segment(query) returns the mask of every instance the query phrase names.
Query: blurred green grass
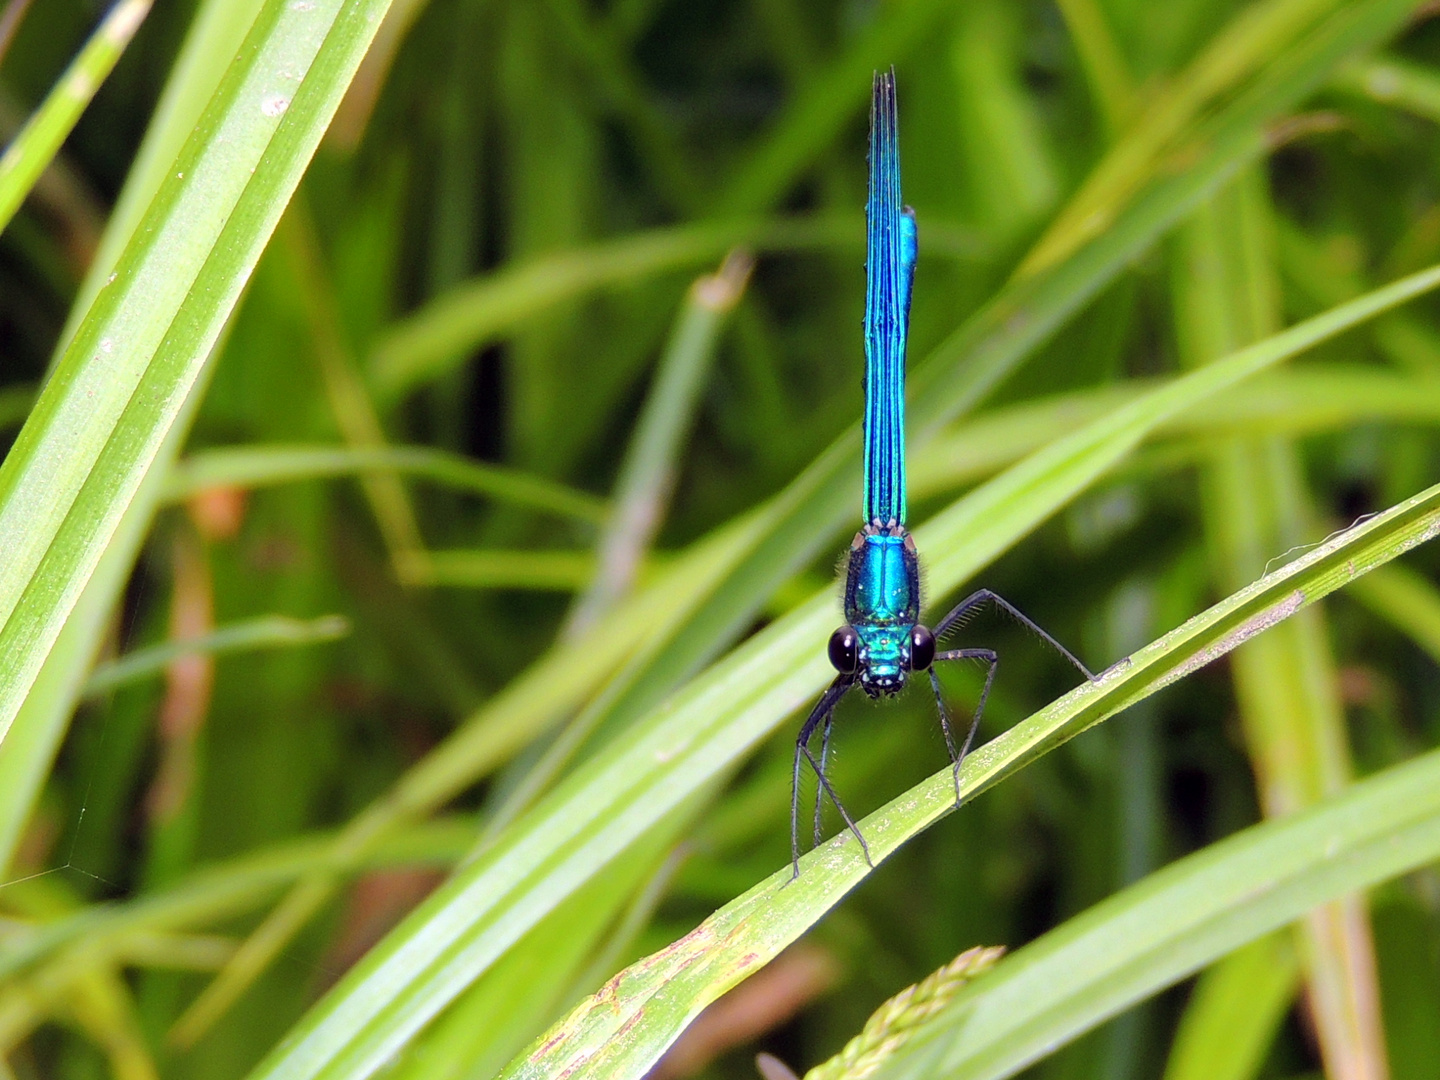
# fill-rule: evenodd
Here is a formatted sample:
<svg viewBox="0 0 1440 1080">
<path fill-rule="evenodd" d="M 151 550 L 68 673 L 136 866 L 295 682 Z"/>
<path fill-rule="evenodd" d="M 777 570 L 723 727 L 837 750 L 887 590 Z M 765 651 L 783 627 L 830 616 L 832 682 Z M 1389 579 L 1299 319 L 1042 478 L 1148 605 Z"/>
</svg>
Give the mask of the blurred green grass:
<svg viewBox="0 0 1440 1080">
<path fill-rule="evenodd" d="M 246 485 L 160 511 L 108 626 L 107 659 L 260 618 L 344 615 L 353 631 L 341 641 L 171 664 L 164 682 L 126 684 L 78 709 L 0 882 L 0 943 L 52 959 L 0 982 L 0 1046 L 17 1076 L 241 1077 L 453 863 L 472 856 L 555 782 L 601 753 L 727 647 L 824 587 L 851 528 L 859 481 L 840 462 L 860 408 L 865 106 L 871 68 L 898 65 L 905 188 L 922 233 L 910 356 L 916 379 L 918 521 L 1014 459 L 1131 398 L 1134 380 L 1169 376 L 1440 258 L 1440 20 L 1376 3 L 1351 5 L 1356 27 L 1321 41 L 1341 4 L 1107 0 L 852 3 L 836 0 L 436 0 L 392 6 L 394 55 L 373 51 L 231 323 L 187 442 L 190 475 L 227 460 Z M 1282 657 L 1213 666 L 1039 761 L 902 849 L 810 934 L 832 974 L 768 1005 L 770 1021 L 702 1067 L 707 1077 L 751 1077 L 757 1047 L 804 1067 L 837 1051 L 881 1001 L 974 944 L 1020 945 L 1164 864 L 1256 821 L 1270 802 L 1257 795 L 1255 697 L 1299 669 L 1350 765 L 1329 769 L 1327 785 L 1381 770 L 1440 743 L 1434 631 L 1423 629 L 1440 555 L 1420 547 L 1399 574 L 1334 599 Z M 1434 481 L 1440 394 L 1438 301 L 1422 299 L 1185 418 L 988 567 L 983 578 L 1100 668 L 1257 576 L 1268 562 Z M 630 961 L 671 941 L 786 862 L 789 725 L 540 925 L 390 1066 L 412 1076 L 490 1076 L 568 1006 Z M 94 284 L 83 281 L 153 110 L 200 2 L 154 10 L 0 245 L 0 435 L 7 441 Z M 554 654 L 572 597 L 517 585 L 583 583 L 644 402 L 693 282 L 735 245 L 759 253 L 749 287 L 723 322 L 674 467 L 674 492 L 637 580 L 657 587 L 597 623 L 609 642 Z M 1390 1076 L 1440 1078 L 1440 891 L 1431 869 L 1375 889 L 1369 912 Z M 877 807 L 943 765 L 944 747 L 923 694 L 875 709 L 851 701 L 840 713 L 835 776 L 857 811 Z M 1168 1057 L 1188 996 L 1175 989 L 1034 1065 L 1046 1077 L 1127 1080 L 1201 1065 Z M 1364 1030 L 1343 1007 L 1316 1043 L 1302 1001 L 1218 968 L 1196 1002 L 1258 995 L 1270 1024 L 1232 1075 L 1286 1079 L 1340 1060 L 1324 1033 Z M 47 0 L 29 10 L 0 69 L 0 119 L 25 117 L 80 48 L 100 11 L 86 0 Z M 984 729 L 992 737 L 1067 689 L 1066 672 L 1013 625 L 978 619 L 964 634 L 1005 657 Z M 170 1034 L 237 946 L 295 880 L 315 887 L 273 959 L 185 1046 Z M 30 931 L 128 918 L 111 961 L 36 945 Z M 346 861 L 321 834 L 362 835 L 379 806 L 397 821 L 383 847 Z M 579 656 L 592 666 L 532 671 L 536 659 Z M 470 758 L 425 756 L 438 747 L 482 745 Z M 976 681 L 958 671 L 946 686 L 967 701 Z M 1366 949 L 1363 908 L 1345 939 Z M 1137 152 L 1095 171 L 1116 144 Z M 1250 548 L 1223 531 L 1253 525 Z"/>
</svg>

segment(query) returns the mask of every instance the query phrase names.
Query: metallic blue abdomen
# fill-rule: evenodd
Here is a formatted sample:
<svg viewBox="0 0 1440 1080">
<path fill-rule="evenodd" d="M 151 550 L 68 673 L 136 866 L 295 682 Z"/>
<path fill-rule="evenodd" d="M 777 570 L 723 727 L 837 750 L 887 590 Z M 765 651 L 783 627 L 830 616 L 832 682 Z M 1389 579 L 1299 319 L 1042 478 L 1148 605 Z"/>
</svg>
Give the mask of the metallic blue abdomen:
<svg viewBox="0 0 1440 1080">
<path fill-rule="evenodd" d="M 917 559 L 913 542 L 902 526 L 871 524 L 856 536 L 849 553 L 844 607 L 847 621 L 860 638 L 859 675 L 861 686 L 873 695 L 896 692 L 904 685 L 909 668 L 911 631 L 918 620 L 920 603 Z"/>
</svg>

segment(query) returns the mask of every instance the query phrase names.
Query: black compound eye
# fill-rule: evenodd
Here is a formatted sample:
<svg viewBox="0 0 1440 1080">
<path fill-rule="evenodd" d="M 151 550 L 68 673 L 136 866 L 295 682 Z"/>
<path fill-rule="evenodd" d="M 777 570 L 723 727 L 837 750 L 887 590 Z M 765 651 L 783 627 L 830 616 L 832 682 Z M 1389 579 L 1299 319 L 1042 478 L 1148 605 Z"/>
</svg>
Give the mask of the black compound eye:
<svg viewBox="0 0 1440 1080">
<path fill-rule="evenodd" d="M 934 661 L 936 648 L 934 636 L 928 628 L 917 623 L 911 630 L 910 655 L 910 670 L 919 671 L 928 669 Z"/>
<path fill-rule="evenodd" d="M 854 628 L 845 624 L 833 632 L 828 642 L 828 657 L 833 667 L 842 674 L 853 674 L 859 667 L 859 638 Z"/>
</svg>

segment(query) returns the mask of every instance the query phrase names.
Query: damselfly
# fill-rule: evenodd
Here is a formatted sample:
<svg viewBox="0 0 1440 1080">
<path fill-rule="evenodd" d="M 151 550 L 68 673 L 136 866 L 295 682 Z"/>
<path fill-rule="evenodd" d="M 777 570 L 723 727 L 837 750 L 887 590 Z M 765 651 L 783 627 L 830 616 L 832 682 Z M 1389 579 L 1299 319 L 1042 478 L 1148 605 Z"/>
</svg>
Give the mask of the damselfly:
<svg viewBox="0 0 1440 1080">
<path fill-rule="evenodd" d="M 919 621 L 919 573 L 917 549 L 906 527 L 904 383 L 911 290 L 917 254 L 917 232 L 913 211 L 901 203 L 894 69 L 873 78 L 867 213 L 867 293 L 864 323 L 866 362 L 865 378 L 863 526 L 849 547 L 844 594 L 845 623 L 830 636 L 828 656 L 838 673 L 800 728 L 794 756 L 792 791 L 792 876 L 799 876 L 799 797 L 802 756 L 818 776 L 814 818 L 814 843 L 821 843 L 821 796 L 828 795 L 870 862 L 869 846 L 825 775 L 834 710 L 846 693 L 857 685 L 873 698 L 899 693 L 911 673 L 928 671 L 954 773 L 958 805 L 960 765 L 973 740 L 999 664 L 991 648 L 938 649 L 937 642 L 977 606 L 991 601 L 1051 645 L 1090 680 L 1093 675 L 1074 655 L 1006 600 L 984 588 L 965 598 L 930 630 Z M 957 748 L 934 664 L 954 660 L 980 660 L 988 666 L 967 736 Z M 818 762 L 809 746 L 817 728 L 824 728 Z"/>
</svg>

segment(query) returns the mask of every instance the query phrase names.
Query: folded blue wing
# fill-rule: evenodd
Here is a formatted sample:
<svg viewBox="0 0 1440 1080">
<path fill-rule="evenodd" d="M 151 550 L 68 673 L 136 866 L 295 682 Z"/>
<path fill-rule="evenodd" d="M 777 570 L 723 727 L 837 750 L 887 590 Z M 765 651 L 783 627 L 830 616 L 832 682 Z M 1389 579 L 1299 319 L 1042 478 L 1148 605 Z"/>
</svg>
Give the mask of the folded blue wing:
<svg viewBox="0 0 1440 1080">
<path fill-rule="evenodd" d="M 864 324 L 866 357 L 864 443 L 865 479 L 864 520 L 905 523 L 906 512 L 904 390 L 906 345 L 912 283 L 917 251 L 917 237 L 913 213 L 901 203 L 895 87 L 893 70 L 875 75 L 873 84 L 867 213 L 867 298 Z"/>
</svg>

